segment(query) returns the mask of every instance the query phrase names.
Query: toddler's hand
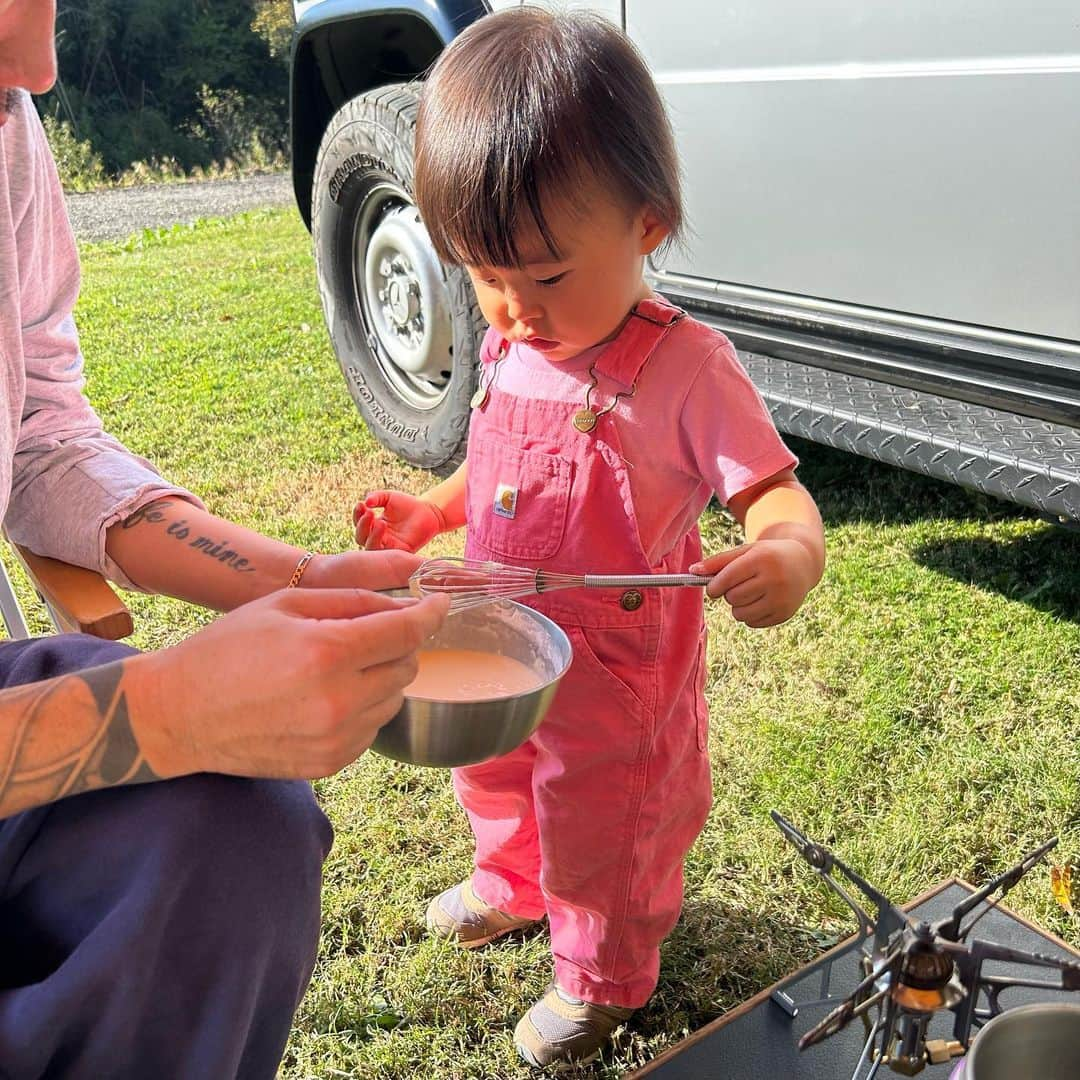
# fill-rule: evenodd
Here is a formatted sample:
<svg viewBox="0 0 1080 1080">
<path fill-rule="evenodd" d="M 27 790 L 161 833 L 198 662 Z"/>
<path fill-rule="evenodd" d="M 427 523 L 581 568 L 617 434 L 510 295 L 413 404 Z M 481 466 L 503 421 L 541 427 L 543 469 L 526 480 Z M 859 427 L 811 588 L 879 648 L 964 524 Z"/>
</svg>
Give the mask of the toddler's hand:
<svg viewBox="0 0 1080 1080">
<path fill-rule="evenodd" d="M 793 539 L 766 539 L 753 542 L 713 555 L 690 567 L 690 572 L 705 575 L 714 575 L 705 590 L 711 598 L 723 597 L 731 606 L 733 618 L 751 627 L 764 627 L 782 623 L 793 615 L 817 580 L 812 556 L 804 545 Z"/>
<path fill-rule="evenodd" d="M 390 548 L 416 552 L 446 527 L 438 509 L 432 503 L 406 493 L 391 491 L 377 491 L 369 493 L 353 510 L 356 543 L 370 551 Z"/>
</svg>

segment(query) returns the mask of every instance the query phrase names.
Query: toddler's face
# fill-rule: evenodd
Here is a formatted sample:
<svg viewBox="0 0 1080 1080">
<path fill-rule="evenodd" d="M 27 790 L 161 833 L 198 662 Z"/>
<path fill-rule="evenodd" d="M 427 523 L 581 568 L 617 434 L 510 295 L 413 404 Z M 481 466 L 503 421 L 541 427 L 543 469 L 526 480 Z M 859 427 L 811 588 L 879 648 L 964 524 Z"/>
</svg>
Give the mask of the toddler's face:
<svg viewBox="0 0 1080 1080">
<path fill-rule="evenodd" d="M 525 262 L 521 268 L 468 267 L 482 312 L 492 327 L 509 340 L 523 340 L 557 363 L 615 336 L 635 303 L 651 293 L 642 278 L 644 257 L 662 243 L 667 231 L 649 209 L 632 214 L 595 184 L 581 194 L 581 209 L 559 204 L 544 212 L 562 258 L 556 262 L 537 231 L 515 239 Z"/>
</svg>

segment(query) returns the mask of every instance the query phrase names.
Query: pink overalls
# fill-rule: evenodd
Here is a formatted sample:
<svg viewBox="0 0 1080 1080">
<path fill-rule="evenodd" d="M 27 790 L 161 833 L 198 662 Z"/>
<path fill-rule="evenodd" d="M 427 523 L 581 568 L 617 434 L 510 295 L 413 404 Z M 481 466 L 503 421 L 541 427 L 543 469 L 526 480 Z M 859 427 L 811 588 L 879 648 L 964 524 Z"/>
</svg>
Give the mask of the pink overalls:
<svg viewBox="0 0 1080 1080">
<path fill-rule="evenodd" d="M 528 743 L 503 758 L 454 771 L 455 790 L 477 838 L 473 889 L 488 904 L 521 917 L 549 917 L 557 983 L 567 992 L 595 1003 L 637 1008 L 648 1000 L 658 980 L 660 944 L 676 923 L 682 903 L 684 856 L 705 822 L 711 800 L 706 730 L 703 600 L 698 589 L 676 588 L 634 591 L 578 590 L 552 593 L 529 602 L 566 629 L 575 655 L 548 715 Z M 600 415 L 593 431 L 582 434 L 571 425 L 575 409 L 564 402 L 525 398 L 500 391 L 496 380 L 483 407 L 474 410 L 468 444 L 468 556 L 567 572 L 647 573 L 684 572 L 702 553 L 695 526 L 658 565 L 649 565 L 640 539 L 627 471 L 611 412 Z M 598 412 L 620 392 L 627 395 L 656 345 L 680 318 L 679 310 L 655 299 L 640 302 L 621 332 L 598 356 L 592 406 Z M 648 402 L 624 395 L 615 408 L 648 408 Z"/>
</svg>

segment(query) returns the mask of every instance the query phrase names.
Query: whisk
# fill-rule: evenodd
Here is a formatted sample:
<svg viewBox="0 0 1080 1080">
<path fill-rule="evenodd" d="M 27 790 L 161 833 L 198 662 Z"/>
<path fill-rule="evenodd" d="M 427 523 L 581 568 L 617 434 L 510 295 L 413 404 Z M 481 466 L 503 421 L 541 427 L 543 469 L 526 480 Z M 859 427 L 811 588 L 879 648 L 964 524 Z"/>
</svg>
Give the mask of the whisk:
<svg viewBox="0 0 1080 1080">
<path fill-rule="evenodd" d="M 616 575 L 559 573 L 480 560 L 442 558 L 424 561 L 410 578 L 410 590 L 416 595 L 446 594 L 450 596 L 450 612 L 455 613 L 498 600 L 518 598 L 571 588 L 633 588 L 638 587 L 705 586 L 710 578 L 689 574 L 668 574 Z"/>
</svg>

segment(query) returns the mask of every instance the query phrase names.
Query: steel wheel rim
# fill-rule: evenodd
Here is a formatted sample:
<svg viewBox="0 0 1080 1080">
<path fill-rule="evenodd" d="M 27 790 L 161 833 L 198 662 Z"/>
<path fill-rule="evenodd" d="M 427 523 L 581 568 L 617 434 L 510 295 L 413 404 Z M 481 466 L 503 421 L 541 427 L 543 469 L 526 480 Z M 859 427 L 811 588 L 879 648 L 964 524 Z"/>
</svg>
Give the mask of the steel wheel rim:
<svg viewBox="0 0 1080 1080">
<path fill-rule="evenodd" d="M 440 406 L 449 392 L 453 359 L 451 305 L 440 264 L 413 203 L 399 186 L 380 180 L 365 194 L 357 219 L 353 248 L 353 271 L 357 300 L 366 333 L 368 347 L 388 385 L 411 407 L 428 412 Z"/>
</svg>

